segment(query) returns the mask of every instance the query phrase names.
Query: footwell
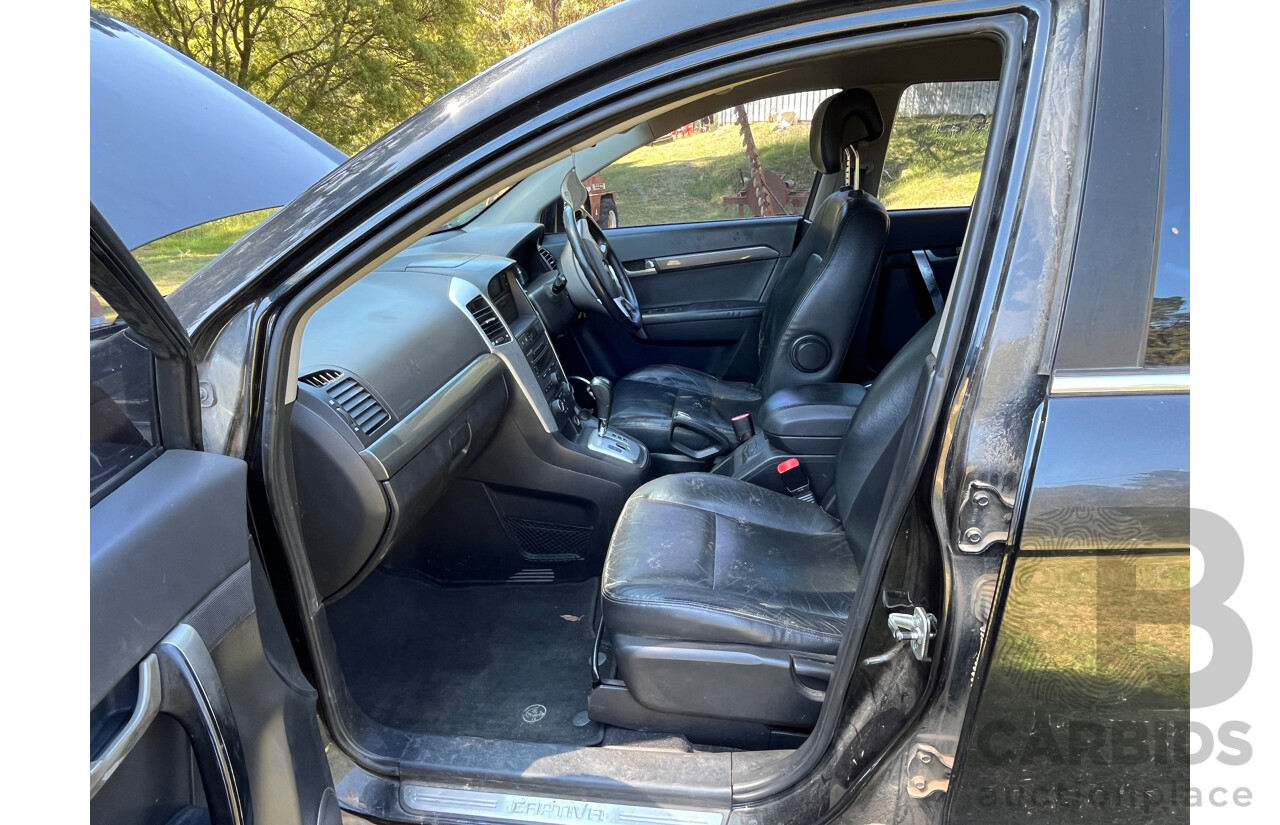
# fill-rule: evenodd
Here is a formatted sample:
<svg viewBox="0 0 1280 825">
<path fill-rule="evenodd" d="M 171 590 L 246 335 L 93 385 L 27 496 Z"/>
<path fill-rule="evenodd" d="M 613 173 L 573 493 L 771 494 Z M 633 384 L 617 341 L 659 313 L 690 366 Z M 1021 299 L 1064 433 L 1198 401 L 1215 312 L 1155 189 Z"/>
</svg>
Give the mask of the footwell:
<svg viewBox="0 0 1280 825">
<path fill-rule="evenodd" d="M 599 582 L 442 587 L 378 572 L 328 610 L 348 688 L 357 704 L 370 717 L 389 726 L 416 732 L 574 745 L 598 745 L 604 733 L 601 725 L 586 720 L 587 697 L 592 685 L 592 653 Z"/>
</svg>

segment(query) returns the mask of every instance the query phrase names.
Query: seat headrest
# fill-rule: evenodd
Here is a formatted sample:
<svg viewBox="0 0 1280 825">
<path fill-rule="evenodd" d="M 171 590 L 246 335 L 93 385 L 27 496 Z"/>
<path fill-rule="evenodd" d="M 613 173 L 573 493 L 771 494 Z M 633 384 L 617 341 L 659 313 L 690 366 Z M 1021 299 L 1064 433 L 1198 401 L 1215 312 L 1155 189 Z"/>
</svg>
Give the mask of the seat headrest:
<svg viewBox="0 0 1280 825">
<path fill-rule="evenodd" d="M 883 131 L 883 121 L 878 106 L 870 93 L 861 87 L 843 91 L 824 100 L 816 110 L 811 124 L 810 145 L 811 157 L 816 167 L 825 174 L 840 172 L 843 167 L 843 151 L 845 147 L 879 138 Z"/>
</svg>

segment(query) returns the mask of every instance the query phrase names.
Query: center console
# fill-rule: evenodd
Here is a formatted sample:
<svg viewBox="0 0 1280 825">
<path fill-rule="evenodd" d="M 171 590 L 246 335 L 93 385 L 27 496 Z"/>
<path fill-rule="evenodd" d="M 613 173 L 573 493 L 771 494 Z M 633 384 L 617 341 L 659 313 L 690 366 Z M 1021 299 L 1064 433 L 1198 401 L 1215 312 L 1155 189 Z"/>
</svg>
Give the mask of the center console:
<svg viewBox="0 0 1280 825">
<path fill-rule="evenodd" d="M 741 479 L 784 493 L 786 489 L 777 471 L 778 464 L 789 458 L 798 458 L 809 478 L 815 496 L 820 502 L 834 484 L 836 460 L 841 442 L 866 391 L 862 385 L 825 383 L 780 390 L 765 400 L 755 415 L 756 432 L 713 467 L 712 472 Z"/>
<path fill-rule="evenodd" d="M 522 268 L 510 259 L 479 255 L 426 255 L 407 268 L 450 277 L 449 300 L 469 314 L 489 343 L 490 350 L 505 363 L 512 379 L 545 432 L 566 448 L 599 461 L 618 462 L 637 468 L 649 468 L 649 454 L 643 444 L 620 433 L 599 427 L 597 420 L 579 407 L 567 375 L 560 363 L 541 317 L 522 288 Z"/>
</svg>

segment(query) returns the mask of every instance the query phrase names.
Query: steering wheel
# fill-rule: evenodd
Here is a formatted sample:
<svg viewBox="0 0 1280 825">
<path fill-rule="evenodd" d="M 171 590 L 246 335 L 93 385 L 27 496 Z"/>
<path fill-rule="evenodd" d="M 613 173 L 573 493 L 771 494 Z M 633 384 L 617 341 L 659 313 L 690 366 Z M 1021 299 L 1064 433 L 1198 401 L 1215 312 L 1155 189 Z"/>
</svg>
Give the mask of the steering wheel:
<svg viewBox="0 0 1280 825">
<path fill-rule="evenodd" d="M 643 326 L 637 298 L 625 269 L 597 223 L 585 208 L 572 206 L 569 198 L 565 198 L 564 226 L 570 250 L 585 280 L 610 317 L 633 335 L 643 336 Z"/>
</svg>

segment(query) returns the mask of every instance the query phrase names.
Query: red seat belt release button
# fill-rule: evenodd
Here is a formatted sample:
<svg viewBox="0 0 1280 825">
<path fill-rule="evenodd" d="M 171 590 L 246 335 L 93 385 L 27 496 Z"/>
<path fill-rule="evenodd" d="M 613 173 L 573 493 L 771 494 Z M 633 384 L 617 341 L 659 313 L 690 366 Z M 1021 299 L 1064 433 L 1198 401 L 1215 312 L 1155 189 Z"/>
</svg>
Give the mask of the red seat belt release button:
<svg viewBox="0 0 1280 825">
<path fill-rule="evenodd" d="M 807 502 L 817 504 L 808 477 L 802 468 L 798 459 L 793 457 L 778 464 L 777 471 L 781 477 L 784 485 L 790 494 L 794 497 Z"/>
</svg>

